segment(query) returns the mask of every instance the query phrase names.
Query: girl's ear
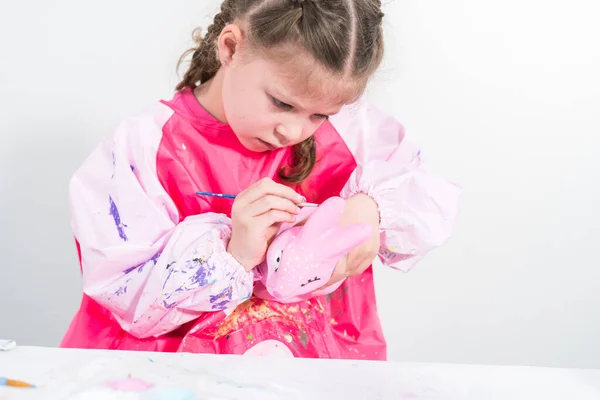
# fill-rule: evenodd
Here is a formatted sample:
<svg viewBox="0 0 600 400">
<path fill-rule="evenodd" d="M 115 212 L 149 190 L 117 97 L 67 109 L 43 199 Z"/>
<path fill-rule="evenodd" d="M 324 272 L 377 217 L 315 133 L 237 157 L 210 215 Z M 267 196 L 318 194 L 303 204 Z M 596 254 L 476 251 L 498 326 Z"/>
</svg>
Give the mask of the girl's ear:
<svg viewBox="0 0 600 400">
<path fill-rule="evenodd" d="M 222 65 L 226 66 L 232 62 L 236 53 L 238 53 L 243 40 L 243 32 L 237 24 L 228 24 L 222 30 L 218 38 L 217 47 L 219 59 Z"/>
</svg>

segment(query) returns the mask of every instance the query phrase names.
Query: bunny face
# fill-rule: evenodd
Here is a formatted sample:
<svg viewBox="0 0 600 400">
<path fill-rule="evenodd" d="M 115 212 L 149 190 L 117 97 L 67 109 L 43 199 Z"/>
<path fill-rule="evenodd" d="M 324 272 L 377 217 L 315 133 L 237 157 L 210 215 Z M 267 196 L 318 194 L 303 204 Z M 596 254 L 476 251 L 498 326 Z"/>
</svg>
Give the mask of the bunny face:
<svg viewBox="0 0 600 400">
<path fill-rule="evenodd" d="M 286 255 L 294 250 L 294 241 L 300 233 L 302 227 L 292 227 L 278 235 L 271 244 L 267 252 L 266 261 L 269 268 L 269 272 L 275 273 L 278 272 L 280 266 L 283 260 L 284 251 Z"/>
<path fill-rule="evenodd" d="M 290 301 L 308 293 L 316 291 L 327 283 L 340 259 L 350 250 L 367 240 L 371 236 L 372 228 L 369 224 L 361 224 L 343 227 L 338 226 L 345 207 L 345 201 L 339 197 L 332 197 L 323 203 L 317 210 L 303 211 L 297 220 L 310 216 L 304 226 L 283 226 L 267 251 L 266 261 L 261 266 L 262 282 L 270 296 L 277 300 L 285 302 Z"/>
</svg>

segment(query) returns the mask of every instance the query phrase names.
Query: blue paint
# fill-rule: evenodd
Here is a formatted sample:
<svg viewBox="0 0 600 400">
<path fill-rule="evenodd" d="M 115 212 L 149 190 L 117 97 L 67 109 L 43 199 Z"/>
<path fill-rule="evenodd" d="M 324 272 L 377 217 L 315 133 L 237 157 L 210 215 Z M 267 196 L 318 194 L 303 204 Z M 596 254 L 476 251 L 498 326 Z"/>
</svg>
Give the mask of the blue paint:
<svg viewBox="0 0 600 400">
<path fill-rule="evenodd" d="M 120 214 L 118 209 L 114 201 L 109 194 L 110 212 L 112 216 L 120 238 L 127 243 L 128 239 L 124 230 L 127 226 L 121 220 Z"/>
</svg>

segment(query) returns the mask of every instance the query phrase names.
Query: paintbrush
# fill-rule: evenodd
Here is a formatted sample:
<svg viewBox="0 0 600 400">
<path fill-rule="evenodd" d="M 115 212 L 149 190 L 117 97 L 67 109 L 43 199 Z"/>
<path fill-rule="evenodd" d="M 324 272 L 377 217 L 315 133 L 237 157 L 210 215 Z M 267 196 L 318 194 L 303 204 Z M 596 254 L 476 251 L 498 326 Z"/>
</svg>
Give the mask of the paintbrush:
<svg viewBox="0 0 600 400">
<path fill-rule="evenodd" d="M 200 192 L 196 192 L 197 195 L 213 197 L 217 197 L 229 199 L 235 199 L 236 197 L 235 195 L 216 193 L 208 192 L 204 192 L 198 191 Z M 319 205 L 315 203 L 304 202 L 302 203 L 296 204 L 300 207 L 318 207 Z"/>
<path fill-rule="evenodd" d="M 0 386 L 18 387 L 23 388 L 35 388 L 35 385 L 34 385 L 24 382 L 16 380 L 8 379 L 9 378 L 0 377 Z"/>
</svg>

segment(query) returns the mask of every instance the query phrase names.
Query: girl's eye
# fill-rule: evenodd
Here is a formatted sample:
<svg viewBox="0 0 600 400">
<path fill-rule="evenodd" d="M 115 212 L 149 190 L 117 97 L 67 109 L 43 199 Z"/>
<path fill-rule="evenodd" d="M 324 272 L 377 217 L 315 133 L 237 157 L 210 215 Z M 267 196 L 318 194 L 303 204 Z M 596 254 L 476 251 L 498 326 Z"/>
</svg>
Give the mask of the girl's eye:
<svg viewBox="0 0 600 400">
<path fill-rule="evenodd" d="M 271 96 L 271 99 L 275 107 L 285 111 L 289 111 L 293 110 L 293 106 L 283 102 Z M 314 114 L 314 118 L 325 120 L 329 119 L 329 115 L 318 114 Z"/>
<path fill-rule="evenodd" d="M 292 106 L 281 101 L 273 97 L 272 96 L 272 101 L 275 106 L 280 109 L 289 111 L 290 110 L 294 108 Z"/>
</svg>

